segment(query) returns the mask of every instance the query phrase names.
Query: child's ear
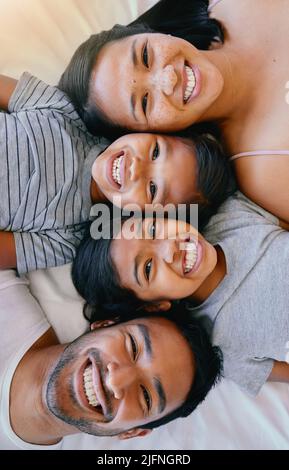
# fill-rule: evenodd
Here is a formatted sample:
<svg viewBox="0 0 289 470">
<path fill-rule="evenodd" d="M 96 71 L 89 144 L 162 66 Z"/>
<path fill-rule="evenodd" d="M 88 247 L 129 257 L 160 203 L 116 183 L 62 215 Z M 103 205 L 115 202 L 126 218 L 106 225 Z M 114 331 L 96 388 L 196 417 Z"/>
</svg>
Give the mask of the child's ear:
<svg viewBox="0 0 289 470">
<path fill-rule="evenodd" d="M 135 429 L 123 432 L 117 436 L 119 440 L 125 440 L 130 439 L 136 437 L 144 437 L 151 433 L 153 431 L 150 429 L 135 428 Z"/>
<path fill-rule="evenodd" d="M 171 309 L 172 304 L 170 301 L 166 300 L 160 300 L 162 301 L 154 302 L 153 302 L 144 306 L 144 310 L 150 313 L 153 313 L 161 311 L 167 311 Z"/>
<path fill-rule="evenodd" d="M 90 326 L 90 329 L 91 331 L 96 329 L 103 328 L 114 325 L 116 323 L 117 319 L 113 319 L 115 320 L 105 320 L 97 321 L 93 322 Z"/>
</svg>

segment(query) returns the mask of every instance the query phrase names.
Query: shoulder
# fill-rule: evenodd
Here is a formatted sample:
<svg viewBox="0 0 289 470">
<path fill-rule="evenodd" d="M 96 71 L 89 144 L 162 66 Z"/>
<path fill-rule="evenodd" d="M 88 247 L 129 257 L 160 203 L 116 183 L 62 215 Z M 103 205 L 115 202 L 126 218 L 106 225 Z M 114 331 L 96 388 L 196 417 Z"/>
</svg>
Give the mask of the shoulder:
<svg viewBox="0 0 289 470">
<path fill-rule="evenodd" d="M 231 237 L 234 231 L 236 237 L 240 236 L 240 232 L 246 230 L 247 237 L 249 235 L 250 231 L 255 233 L 258 226 L 261 231 L 260 234 L 263 233 L 262 227 L 267 226 L 267 230 L 275 230 L 276 226 L 279 226 L 279 219 L 251 200 L 241 192 L 237 191 L 236 193 L 225 201 L 218 210 L 217 214 L 212 217 L 205 229 L 204 235 L 216 243 L 218 240 L 223 239 L 229 236 Z"/>
<path fill-rule="evenodd" d="M 289 192 L 288 188 L 289 176 L 289 156 L 283 155 L 260 156 L 243 158 L 236 161 L 235 165 L 238 184 L 244 194 L 258 205 L 279 219 L 289 223 L 289 209 L 288 202 Z"/>
</svg>

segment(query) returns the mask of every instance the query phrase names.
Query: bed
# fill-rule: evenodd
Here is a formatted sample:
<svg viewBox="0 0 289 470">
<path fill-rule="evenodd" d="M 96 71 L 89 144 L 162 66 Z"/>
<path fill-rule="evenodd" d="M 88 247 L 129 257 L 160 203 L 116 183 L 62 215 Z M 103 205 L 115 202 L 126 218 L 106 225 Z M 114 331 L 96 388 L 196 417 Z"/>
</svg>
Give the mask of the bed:
<svg viewBox="0 0 289 470">
<path fill-rule="evenodd" d="M 178 420 L 155 431 L 146 438 L 138 438 L 126 441 L 120 441 L 116 438 L 98 438 L 82 434 L 64 438 L 62 449 L 110 449 L 118 450 L 147 449 L 180 450 L 203 449 L 289 449 L 289 384 L 266 384 L 257 398 L 251 398 L 244 394 L 231 381 L 223 380 L 209 395 L 205 402 L 188 418 Z M 0 38 L 1 49 L 0 62 L 0 73 L 18 77 L 25 69 L 52 84 L 56 84 L 61 73 L 76 47 L 92 33 L 111 26 L 117 22 L 125 24 L 153 4 L 153 0 L 0 0 L 1 21 Z M 62 342 L 72 340 L 87 329 L 87 325 L 82 315 L 82 302 L 75 291 L 70 279 L 70 265 L 34 272 L 29 275 L 31 289 Z"/>
</svg>

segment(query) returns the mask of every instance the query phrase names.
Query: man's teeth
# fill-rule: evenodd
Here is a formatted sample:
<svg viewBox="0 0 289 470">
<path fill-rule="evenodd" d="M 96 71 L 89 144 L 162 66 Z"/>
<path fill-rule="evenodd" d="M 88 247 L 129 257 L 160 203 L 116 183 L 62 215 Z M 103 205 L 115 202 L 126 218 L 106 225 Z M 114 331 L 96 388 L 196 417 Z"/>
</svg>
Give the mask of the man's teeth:
<svg viewBox="0 0 289 470">
<path fill-rule="evenodd" d="M 115 182 L 121 186 L 121 178 L 120 169 L 122 161 L 124 157 L 122 156 L 116 158 L 115 159 L 113 163 L 112 173 L 112 177 Z"/>
<path fill-rule="evenodd" d="M 187 102 L 191 95 L 196 85 L 196 81 L 194 73 L 190 67 L 186 66 L 185 67 L 185 68 L 187 76 L 187 86 L 184 95 L 184 101 Z"/>
<path fill-rule="evenodd" d="M 186 251 L 185 256 L 185 274 L 191 271 L 193 268 L 196 262 L 197 258 L 197 247 L 195 243 L 193 242 L 187 242 L 185 248 Z"/>
<path fill-rule="evenodd" d="M 89 403 L 91 406 L 96 407 L 100 405 L 100 404 L 97 400 L 94 390 L 93 386 L 92 373 L 92 367 L 91 365 L 85 368 L 83 375 L 84 385 L 84 390 Z"/>
</svg>

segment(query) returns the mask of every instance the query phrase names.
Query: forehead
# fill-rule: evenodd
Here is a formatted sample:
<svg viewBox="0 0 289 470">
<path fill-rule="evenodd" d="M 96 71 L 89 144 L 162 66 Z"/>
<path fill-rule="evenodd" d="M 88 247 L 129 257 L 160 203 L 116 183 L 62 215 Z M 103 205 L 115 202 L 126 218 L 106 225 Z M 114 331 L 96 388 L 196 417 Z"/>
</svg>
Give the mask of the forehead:
<svg viewBox="0 0 289 470">
<path fill-rule="evenodd" d="M 135 35 L 107 43 L 101 50 L 93 69 L 90 92 L 91 100 L 95 101 L 109 118 L 114 118 L 117 122 L 121 121 L 125 125 L 129 125 L 133 119 L 130 108 L 131 93 L 135 83 L 133 76 L 134 67 L 133 62 L 133 45 L 136 41 L 140 41 L 144 35 Z"/>
</svg>

